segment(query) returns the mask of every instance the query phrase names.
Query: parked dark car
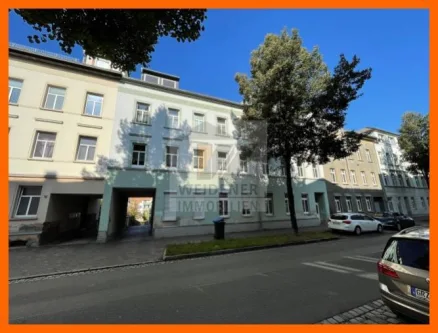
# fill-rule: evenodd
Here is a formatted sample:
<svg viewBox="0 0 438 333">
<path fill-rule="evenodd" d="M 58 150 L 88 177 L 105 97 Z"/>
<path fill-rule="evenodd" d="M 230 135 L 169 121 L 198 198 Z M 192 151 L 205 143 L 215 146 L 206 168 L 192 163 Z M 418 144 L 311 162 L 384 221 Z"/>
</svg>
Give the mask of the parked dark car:
<svg viewBox="0 0 438 333">
<path fill-rule="evenodd" d="M 374 214 L 374 218 L 382 222 L 384 228 L 389 229 L 395 229 L 399 231 L 410 227 L 415 226 L 415 222 L 413 218 L 397 212 L 385 212 L 381 213 L 378 213 Z"/>
</svg>

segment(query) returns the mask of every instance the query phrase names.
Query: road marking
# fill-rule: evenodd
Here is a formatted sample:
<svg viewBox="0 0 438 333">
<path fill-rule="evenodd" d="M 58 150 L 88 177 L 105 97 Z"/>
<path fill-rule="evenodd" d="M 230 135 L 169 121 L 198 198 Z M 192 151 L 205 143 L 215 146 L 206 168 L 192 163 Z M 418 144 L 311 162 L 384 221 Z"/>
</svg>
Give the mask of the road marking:
<svg viewBox="0 0 438 333">
<path fill-rule="evenodd" d="M 315 263 L 318 264 L 335 268 L 348 271 L 355 272 L 362 272 L 362 270 L 345 266 L 328 263 L 328 262 L 319 261 Z"/>
<path fill-rule="evenodd" d="M 341 273 L 347 274 L 351 272 L 349 272 L 345 270 L 338 269 L 333 267 L 325 266 L 319 264 L 311 263 L 303 263 L 303 265 L 311 266 L 314 267 L 329 270 L 334 271 L 340 273 Z"/>
<path fill-rule="evenodd" d="M 362 278 L 370 279 L 371 280 L 376 280 L 374 281 L 378 280 L 378 277 L 377 273 L 366 273 L 362 274 L 356 275 Z"/>
<path fill-rule="evenodd" d="M 372 263 L 377 263 L 378 259 L 373 259 L 368 257 L 352 256 L 344 256 L 344 258 L 360 261 L 362 261 Z"/>
</svg>

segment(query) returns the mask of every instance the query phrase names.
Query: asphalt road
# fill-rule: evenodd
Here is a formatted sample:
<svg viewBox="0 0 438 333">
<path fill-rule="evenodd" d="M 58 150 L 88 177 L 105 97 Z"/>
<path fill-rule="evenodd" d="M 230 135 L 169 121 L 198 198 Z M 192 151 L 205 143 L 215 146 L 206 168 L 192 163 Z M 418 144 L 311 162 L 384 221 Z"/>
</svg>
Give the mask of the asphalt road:
<svg viewBox="0 0 438 333">
<path fill-rule="evenodd" d="M 146 267 L 115 270 L 29 282 L 10 284 L 9 303 L 10 323 L 256 323 L 314 323 L 379 298 L 376 270 L 377 259 L 391 233 L 387 232 L 381 235 L 348 236 L 338 241 L 320 243 L 197 259 L 150 265 Z"/>
</svg>

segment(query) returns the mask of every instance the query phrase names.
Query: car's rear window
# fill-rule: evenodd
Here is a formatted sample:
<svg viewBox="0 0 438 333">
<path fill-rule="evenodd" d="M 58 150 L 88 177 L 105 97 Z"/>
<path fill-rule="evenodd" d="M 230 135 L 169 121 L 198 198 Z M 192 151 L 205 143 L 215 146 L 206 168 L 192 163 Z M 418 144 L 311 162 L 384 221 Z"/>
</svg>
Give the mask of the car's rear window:
<svg viewBox="0 0 438 333">
<path fill-rule="evenodd" d="M 406 266 L 424 270 L 429 271 L 429 242 L 425 240 L 401 239 L 393 239 L 386 248 L 383 254 L 382 259 L 395 263 Z"/>
<path fill-rule="evenodd" d="M 348 219 L 348 216 L 343 214 L 333 214 L 332 216 L 331 214 L 331 219 L 336 220 L 344 220 Z"/>
</svg>

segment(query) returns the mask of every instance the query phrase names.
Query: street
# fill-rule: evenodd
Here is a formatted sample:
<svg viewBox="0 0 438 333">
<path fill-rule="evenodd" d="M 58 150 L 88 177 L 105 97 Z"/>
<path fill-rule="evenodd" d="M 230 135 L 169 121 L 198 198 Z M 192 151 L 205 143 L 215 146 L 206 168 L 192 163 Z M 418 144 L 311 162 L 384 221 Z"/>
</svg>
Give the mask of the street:
<svg viewBox="0 0 438 333">
<path fill-rule="evenodd" d="M 149 265 L 142 267 L 118 269 L 15 283 L 10 283 L 10 323 L 314 323 L 374 300 L 378 299 L 379 295 L 375 272 L 377 259 L 391 232 L 386 232 L 382 235 L 347 236 L 338 241 L 320 243 L 196 259 Z"/>
</svg>

